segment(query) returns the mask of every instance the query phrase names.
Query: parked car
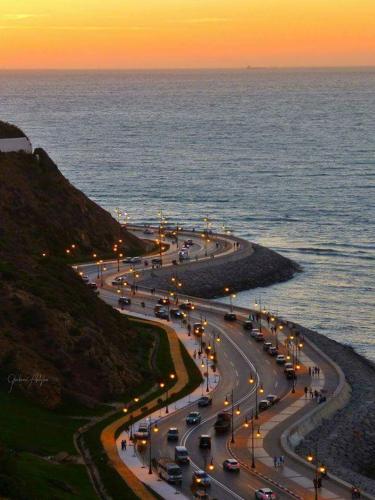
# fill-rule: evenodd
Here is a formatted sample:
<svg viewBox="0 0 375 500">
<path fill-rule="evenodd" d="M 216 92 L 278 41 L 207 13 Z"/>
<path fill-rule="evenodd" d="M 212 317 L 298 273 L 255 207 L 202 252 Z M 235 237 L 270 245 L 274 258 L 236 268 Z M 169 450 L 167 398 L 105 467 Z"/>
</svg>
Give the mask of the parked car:
<svg viewBox="0 0 375 500">
<path fill-rule="evenodd" d="M 293 368 L 289 368 L 285 370 L 285 372 L 286 378 L 292 380 L 297 378 L 296 375 L 295 370 Z"/>
<path fill-rule="evenodd" d="M 161 308 L 159 309 L 154 311 L 154 314 L 156 318 L 162 319 L 169 320 L 169 314 L 167 310 L 163 308 Z"/>
<path fill-rule="evenodd" d="M 178 463 L 188 463 L 191 461 L 190 460 L 187 448 L 184 446 L 176 446 L 175 449 L 175 461 Z"/>
<path fill-rule="evenodd" d="M 251 336 L 255 338 L 260 332 L 258 328 L 253 328 L 250 333 Z"/>
<path fill-rule="evenodd" d="M 236 321 L 237 319 L 237 317 L 235 313 L 225 313 L 224 316 L 224 320 L 227 321 Z"/>
<path fill-rule="evenodd" d="M 115 286 L 119 286 L 123 283 L 124 279 L 123 277 L 119 277 L 115 278 L 112 282 L 112 285 Z"/>
<path fill-rule="evenodd" d="M 251 320 L 245 320 L 243 324 L 243 328 L 246 330 L 252 331 L 251 330 L 253 329 L 253 325 Z"/>
<path fill-rule="evenodd" d="M 192 481 L 194 485 L 198 485 L 197 484 L 201 485 L 206 488 L 211 486 L 211 479 L 207 473 L 207 472 L 204 471 L 199 469 L 193 472 L 192 477 Z"/>
<path fill-rule="evenodd" d="M 255 340 L 259 342 L 264 341 L 264 337 L 263 333 L 259 332 L 257 332 L 254 338 L 255 338 Z"/>
<path fill-rule="evenodd" d="M 271 405 L 270 401 L 267 400 L 269 399 L 263 399 L 265 400 L 261 400 L 258 404 L 258 410 L 261 411 L 267 410 Z"/>
<path fill-rule="evenodd" d="M 121 297 L 119 297 L 118 302 L 119 305 L 131 305 L 131 299 L 127 297 L 123 296 Z"/>
<path fill-rule="evenodd" d="M 276 494 L 269 488 L 262 488 L 255 491 L 255 500 L 276 500 Z"/>
<path fill-rule="evenodd" d="M 149 428 L 148 424 L 144 423 L 140 423 L 142 424 L 139 424 L 138 429 L 134 434 L 135 439 L 148 439 L 149 437 Z"/>
<path fill-rule="evenodd" d="M 280 355 L 277 355 L 276 359 L 276 363 L 281 364 L 279 365 L 284 365 L 286 361 L 286 359 L 284 355 L 282 354 L 278 354 Z"/>
<path fill-rule="evenodd" d="M 272 405 L 276 404 L 279 400 L 279 398 L 278 396 L 273 394 L 268 394 L 270 395 L 267 395 L 265 399 L 267 399 L 270 403 Z"/>
<path fill-rule="evenodd" d="M 177 428 L 175 427 L 170 427 L 167 433 L 167 440 L 170 441 L 175 441 L 179 439 L 179 432 Z"/>
<path fill-rule="evenodd" d="M 272 347 L 272 343 L 267 341 L 268 342 L 264 342 L 263 346 L 263 350 L 267 352 L 270 347 Z"/>
<path fill-rule="evenodd" d="M 96 283 L 94 282 L 90 282 L 86 285 L 88 285 L 88 287 L 94 290 L 97 290 L 98 287 Z"/>
<path fill-rule="evenodd" d="M 272 346 L 268 349 L 267 353 L 274 357 L 276 357 L 278 355 L 278 351 L 276 347 L 274 346 Z"/>
<path fill-rule="evenodd" d="M 223 469 L 227 471 L 235 472 L 239 472 L 240 470 L 240 465 L 238 461 L 234 459 L 230 458 L 223 461 Z"/>
<path fill-rule="evenodd" d="M 201 407 L 206 407 L 211 405 L 212 403 L 212 397 L 210 396 L 203 396 L 198 399 L 198 406 Z"/>
<path fill-rule="evenodd" d="M 289 369 L 293 369 L 293 363 L 287 362 L 286 364 L 285 362 L 284 368 L 284 372 L 285 372 Z"/>
<path fill-rule="evenodd" d="M 211 437 L 212 436 L 204 434 L 206 435 L 201 435 L 199 439 L 199 448 L 206 449 L 211 449 Z"/>
<path fill-rule="evenodd" d="M 193 425 L 197 424 L 201 422 L 201 416 L 199 412 L 191 412 L 187 415 L 186 419 L 186 423 L 189 425 Z"/>
<path fill-rule="evenodd" d="M 183 317 L 183 313 L 178 309 L 175 308 L 171 309 L 170 310 L 170 316 L 176 319 L 181 319 Z"/>
</svg>

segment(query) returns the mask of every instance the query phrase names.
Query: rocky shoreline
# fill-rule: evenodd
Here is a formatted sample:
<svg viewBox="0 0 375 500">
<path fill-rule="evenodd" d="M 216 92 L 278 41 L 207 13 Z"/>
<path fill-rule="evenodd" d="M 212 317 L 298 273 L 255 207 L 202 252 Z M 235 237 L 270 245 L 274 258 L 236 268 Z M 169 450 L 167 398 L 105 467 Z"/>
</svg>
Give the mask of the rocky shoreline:
<svg viewBox="0 0 375 500">
<path fill-rule="evenodd" d="M 300 332 L 311 340 L 340 366 L 352 390 L 351 399 L 345 407 L 334 414 L 332 418 L 325 420 L 323 424 L 310 433 L 295 450 L 300 456 L 305 456 L 318 445 L 319 457 L 326 465 L 331 472 L 349 483 L 358 485 L 361 489 L 375 496 L 375 364 L 355 352 L 353 348 L 344 345 L 316 332 L 297 325 Z"/>
<path fill-rule="evenodd" d="M 235 253 L 229 255 L 187 265 L 181 265 L 171 268 L 160 269 L 148 274 L 142 282 L 143 286 L 156 288 L 160 290 L 171 290 L 171 277 L 177 274 L 183 286 L 179 291 L 184 294 L 209 299 L 220 297 L 224 294 L 223 287 L 227 287 L 233 292 L 237 292 L 288 280 L 302 270 L 298 264 L 274 251 L 260 245 L 241 242 L 243 247 L 241 252 Z"/>
</svg>

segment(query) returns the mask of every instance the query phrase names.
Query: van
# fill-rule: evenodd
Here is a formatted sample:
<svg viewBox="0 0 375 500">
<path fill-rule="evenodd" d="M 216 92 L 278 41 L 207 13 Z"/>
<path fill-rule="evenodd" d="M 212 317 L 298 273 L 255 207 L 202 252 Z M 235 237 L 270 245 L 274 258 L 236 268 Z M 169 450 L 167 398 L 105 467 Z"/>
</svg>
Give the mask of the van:
<svg viewBox="0 0 375 500">
<path fill-rule="evenodd" d="M 187 448 L 183 446 L 176 446 L 175 449 L 175 461 L 178 463 L 189 463 L 190 460 Z"/>
<path fill-rule="evenodd" d="M 157 472 L 160 478 L 168 482 L 175 483 L 180 483 L 182 480 L 182 472 L 180 467 L 174 462 L 169 458 L 160 458 L 157 462 Z"/>
<path fill-rule="evenodd" d="M 199 439 L 199 448 L 210 449 L 211 449 L 211 436 L 209 435 L 201 435 Z"/>
</svg>

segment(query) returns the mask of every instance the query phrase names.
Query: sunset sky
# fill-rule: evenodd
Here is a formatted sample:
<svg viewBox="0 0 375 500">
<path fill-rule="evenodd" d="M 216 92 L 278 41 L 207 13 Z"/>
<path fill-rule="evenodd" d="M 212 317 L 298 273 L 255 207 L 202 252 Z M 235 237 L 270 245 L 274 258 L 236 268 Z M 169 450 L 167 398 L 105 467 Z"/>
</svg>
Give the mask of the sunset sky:
<svg viewBox="0 0 375 500">
<path fill-rule="evenodd" d="M 166 68 L 272 66 L 334 66 L 375 65 L 375 0 L 53 0 L 0 0 L 0 68 Z"/>
</svg>

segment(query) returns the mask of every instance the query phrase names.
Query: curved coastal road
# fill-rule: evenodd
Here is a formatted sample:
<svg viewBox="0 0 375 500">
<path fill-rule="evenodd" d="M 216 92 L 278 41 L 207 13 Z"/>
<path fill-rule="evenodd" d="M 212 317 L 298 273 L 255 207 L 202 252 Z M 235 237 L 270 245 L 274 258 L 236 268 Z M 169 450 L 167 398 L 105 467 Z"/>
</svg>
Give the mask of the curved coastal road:
<svg viewBox="0 0 375 500">
<path fill-rule="evenodd" d="M 168 444 L 166 434 L 169 426 L 179 427 L 181 444 L 187 446 L 194 466 L 203 467 L 212 459 L 216 469 L 212 473 L 211 497 L 220 499 L 245 498 L 253 498 L 255 489 L 269 485 L 265 477 L 256 476 L 249 470 L 251 463 L 248 439 L 249 430 L 242 427 L 245 415 L 249 416 L 255 405 L 255 386 L 248 383 L 250 372 L 256 375 L 258 384 L 263 386 L 265 395 L 270 393 L 275 394 L 284 399 L 270 410 L 261 415 L 255 426 L 261 428 L 271 416 L 287 408 L 291 403 L 290 399 L 296 400 L 302 396 L 302 388 L 310 382 L 306 369 L 302 369 L 295 394 L 290 394 L 291 384 L 284 376 L 282 367 L 277 366 L 273 359 L 262 350 L 262 343 L 257 343 L 242 327 L 240 321 L 231 323 L 223 321 L 223 312 L 228 310 L 228 305 L 211 303 L 207 301 L 194 300 L 197 309 L 191 314 L 190 322 L 199 321 L 202 315 L 208 322 L 205 335 L 213 331 L 220 334 L 221 342 L 217 347 L 218 357 L 218 366 L 221 376 L 220 381 L 214 393 L 212 407 L 201 409 L 202 421 L 199 426 L 189 427 L 185 426 L 185 415 L 194 409 L 190 407 L 162 419 L 159 424 L 160 431 L 155 439 L 158 444 L 153 448 L 159 450 L 155 456 L 166 455 L 173 456 L 174 445 Z M 280 488 L 273 484 L 272 489 L 277 492 L 279 498 L 302 498 L 308 500 L 314 498 L 311 479 L 307 485 L 306 481 L 297 481 L 299 475 L 304 478 L 313 476 L 311 471 L 298 463 L 289 463 L 287 468 L 298 473 L 293 477 L 282 471 L 275 471 L 257 458 L 255 470 L 280 484 Z M 238 429 L 232 451 L 245 466 L 238 475 L 227 473 L 222 470 L 222 461 L 230 456 L 228 449 L 228 435 L 214 436 L 213 427 L 217 412 L 224 408 L 224 398 L 230 394 L 233 388 L 235 407 L 240 404 L 241 415 L 234 418 L 234 427 Z M 262 444 L 271 456 L 283 454 L 279 444 L 280 435 L 287 426 L 290 419 L 298 418 L 299 414 L 309 409 L 308 405 L 286 419 L 270 431 Z M 105 278 L 105 285 L 100 293 L 102 298 L 116 307 L 117 303 L 116 289 L 110 285 L 114 276 L 126 274 L 129 270 L 125 267 L 117 274 L 117 262 L 108 263 Z M 140 313 L 151 313 L 158 298 L 140 290 L 132 300 L 131 310 Z M 313 350 L 306 347 L 310 358 L 324 370 L 332 391 L 336 382 L 336 376 L 331 367 L 317 356 Z M 212 434 L 212 448 L 206 459 L 198 447 L 198 438 L 200 434 Z M 347 491 L 335 485 L 329 485 L 329 495 L 320 494 L 320 498 L 349 498 Z M 184 478 L 182 490 L 186 495 L 191 495 L 190 487 L 193 464 L 184 468 Z M 229 243 L 221 242 L 219 250 L 214 243 L 208 247 L 208 256 L 212 252 L 224 253 L 229 250 L 233 252 L 233 239 Z M 96 264 L 81 266 L 92 280 L 96 278 Z M 199 236 L 194 239 L 195 244 L 191 254 L 203 254 Z M 169 264 L 176 256 L 178 250 L 170 246 L 165 262 Z M 235 308 L 236 314 L 245 318 L 249 312 Z M 264 321 L 261 328 L 266 331 L 267 325 Z M 146 308 L 141 307 L 141 302 L 146 303 Z M 274 344 L 275 338 L 270 338 Z"/>
</svg>

